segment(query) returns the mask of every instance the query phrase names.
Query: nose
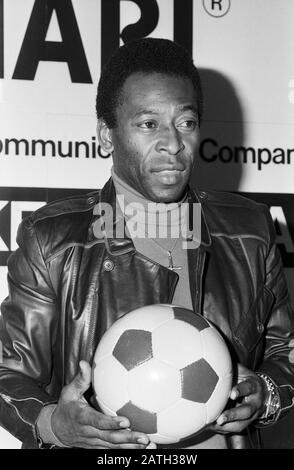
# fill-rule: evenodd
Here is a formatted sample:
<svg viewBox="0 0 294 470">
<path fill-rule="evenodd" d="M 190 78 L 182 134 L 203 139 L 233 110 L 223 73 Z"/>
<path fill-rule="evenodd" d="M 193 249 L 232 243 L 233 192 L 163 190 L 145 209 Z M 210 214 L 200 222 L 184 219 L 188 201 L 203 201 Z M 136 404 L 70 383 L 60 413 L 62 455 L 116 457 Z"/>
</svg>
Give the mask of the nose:
<svg viewBox="0 0 294 470">
<path fill-rule="evenodd" d="M 160 136 L 156 145 L 156 150 L 159 152 L 165 152 L 171 155 L 176 155 L 182 151 L 186 147 L 182 141 L 180 134 L 174 126 L 167 126 L 161 130 Z"/>
</svg>

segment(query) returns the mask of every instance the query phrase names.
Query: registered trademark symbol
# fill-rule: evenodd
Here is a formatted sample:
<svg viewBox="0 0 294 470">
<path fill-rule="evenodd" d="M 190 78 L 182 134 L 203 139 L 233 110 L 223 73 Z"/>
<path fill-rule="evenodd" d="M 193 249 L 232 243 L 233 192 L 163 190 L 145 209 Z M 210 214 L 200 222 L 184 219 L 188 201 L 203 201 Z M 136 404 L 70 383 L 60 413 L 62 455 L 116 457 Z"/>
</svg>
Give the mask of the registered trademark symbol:
<svg viewBox="0 0 294 470">
<path fill-rule="evenodd" d="M 226 15 L 229 11 L 231 6 L 231 0 L 202 0 L 203 2 L 203 6 L 206 11 L 210 16 L 217 17 L 222 17 Z"/>
</svg>

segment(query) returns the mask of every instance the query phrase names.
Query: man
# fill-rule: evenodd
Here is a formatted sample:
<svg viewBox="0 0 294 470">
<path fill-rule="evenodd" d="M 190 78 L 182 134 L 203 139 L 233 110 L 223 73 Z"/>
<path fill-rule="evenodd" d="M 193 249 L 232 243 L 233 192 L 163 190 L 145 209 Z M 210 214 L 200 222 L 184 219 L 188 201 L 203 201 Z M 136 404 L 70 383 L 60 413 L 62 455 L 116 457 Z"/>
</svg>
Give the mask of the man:
<svg viewBox="0 0 294 470">
<path fill-rule="evenodd" d="M 23 441 L 25 447 L 51 446 L 95 448 L 154 448 L 145 434 L 131 430 L 129 419 L 105 416 L 92 406 L 91 366 L 95 350 L 101 336 L 115 320 L 127 312 L 146 304 L 175 303 L 201 313 L 221 330 L 230 347 L 235 370 L 235 379 L 229 406 L 205 432 L 177 446 L 210 448 L 245 447 L 244 432 L 250 424 L 262 426 L 275 422 L 293 406 L 294 365 L 292 359 L 294 322 L 280 261 L 274 242 L 274 231 L 267 208 L 232 194 L 193 192 L 188 185 L 199 139 L 199 129 L 202 113 L 202 95 L 198 73 L 189 55 L 173 42 L 159 39 L 143 39 L 124 46 L 117 51 L 102 72 L 97 96 L 98 135 L 102 149 L 113 156 L 112 177 L 102 190 L 87 196 L 77 197 L 49 204 L 24 220 L 18 232 L 19 249 L 11 256 L 9 263 L 9 296 L 2 305 L 4 359 L 0 372 L 0 423 Z M 152 213 L 152 203 L 161 203 L 161 208 L 172 203 L 169 227 L 182 225 L 179 207 L 202 202 L 201 243 L 190 237 L 185 248 L 180 238 L 158 236 L 161 222 L 156 222 L 154 236 L 130 237 L 133 219 L 123 208 L 122 200 L 138 208 L 137 225 L 146 230 L 144 222 Z M 109 228 L 105 207 L 111 207 L 115 226 Z M 122 219 L 126 233 L 116 238 L 116 229 Z"/>
</svg>

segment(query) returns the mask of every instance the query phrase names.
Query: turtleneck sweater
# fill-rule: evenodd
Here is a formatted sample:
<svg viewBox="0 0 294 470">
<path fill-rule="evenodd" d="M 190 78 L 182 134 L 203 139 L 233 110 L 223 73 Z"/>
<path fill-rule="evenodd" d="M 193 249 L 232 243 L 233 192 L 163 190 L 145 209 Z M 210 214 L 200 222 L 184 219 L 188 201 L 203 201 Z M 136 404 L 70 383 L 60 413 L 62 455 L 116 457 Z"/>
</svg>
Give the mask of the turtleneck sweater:
<svg viewBox="0 0 294 470">
<path fill-rule="evenodd" d="M 112 176 L 118 198 L 119 207 L 122 212 L 125 219 L 128 234 L 132 239 L 135 249 L 144 256 L 156 263 L 168 268 L 172 264 L 175 269 L 178 279 L 172 301 L 173 304 L 192 309 L 192 304 L 190 288 L 187 254 L 187 248 L 184 247 L 182 234 L 186 216 L 186 206 L 181 204 L 185 201 L 185 196 L 180 202 L 171 204 L 157 203 L 147 199 L 117 176 L 112 168 Z M 191 248 L 198 246 L 194 240 L 188 242 Z M 123 206 L 121 202 L 123 197 Z"/>
</svg>

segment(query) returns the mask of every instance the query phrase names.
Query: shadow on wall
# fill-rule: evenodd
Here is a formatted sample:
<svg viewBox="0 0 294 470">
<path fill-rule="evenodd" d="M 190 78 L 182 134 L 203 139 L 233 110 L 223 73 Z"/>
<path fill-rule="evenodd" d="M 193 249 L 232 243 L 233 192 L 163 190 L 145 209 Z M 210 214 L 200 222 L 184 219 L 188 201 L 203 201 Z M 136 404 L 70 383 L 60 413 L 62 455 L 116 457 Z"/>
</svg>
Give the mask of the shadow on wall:
<svg viewBox="0 0 294 470">
<path fill-rule="evenodd" d="M 199 69 L 202 81 L 204 100 L 204 114 L 200 132 L 201 140 L 191 179 L 191 186 L 206 190 L 212 190 L 239 191 L 242 176 L 242 163 L 232 157 L 232 148 L 245 146 L 244 116 L 241 101 L 233 84 L 229 79 L 217 71 L 209 69 Z M 294 408 L 288 415 L 273 426 L 259 430 L 261 444 L 264 449 L 294 449 Z M 261 194 L 251 193 L 251 195 L 245 193 L 244 196 L 250 197 L 254 200 L 272 206 L 283 207 L 287 214 L 288 224 L 292 220 L 293 208 L 292 196 L 287 199 L 287 195 L 275 194 Z M 293 267 L 292 254 L 285 251 L 285 245 L 281 244 L 281 252 L 285 267 Z M 280 227 L 276 234 L 284 233 L 287 227 Z"/>
<path fill-rule="evenodd" d="M 221 73 L 211 69 L 200 68 L 199 71 L 202 82 L 204 101 L 204 114 L 200 132 L 201 142 L 191 178 L 191 186 L 206 190 L 211 189 L 234 191 L 238 190 L 242 174 L 242 164 L 239 162 L 230 161 L 232 157 L 232 148 L 244 145 L 244 123 L 242 107 L 235 88 L 231 81 Z"/>
</svg>

